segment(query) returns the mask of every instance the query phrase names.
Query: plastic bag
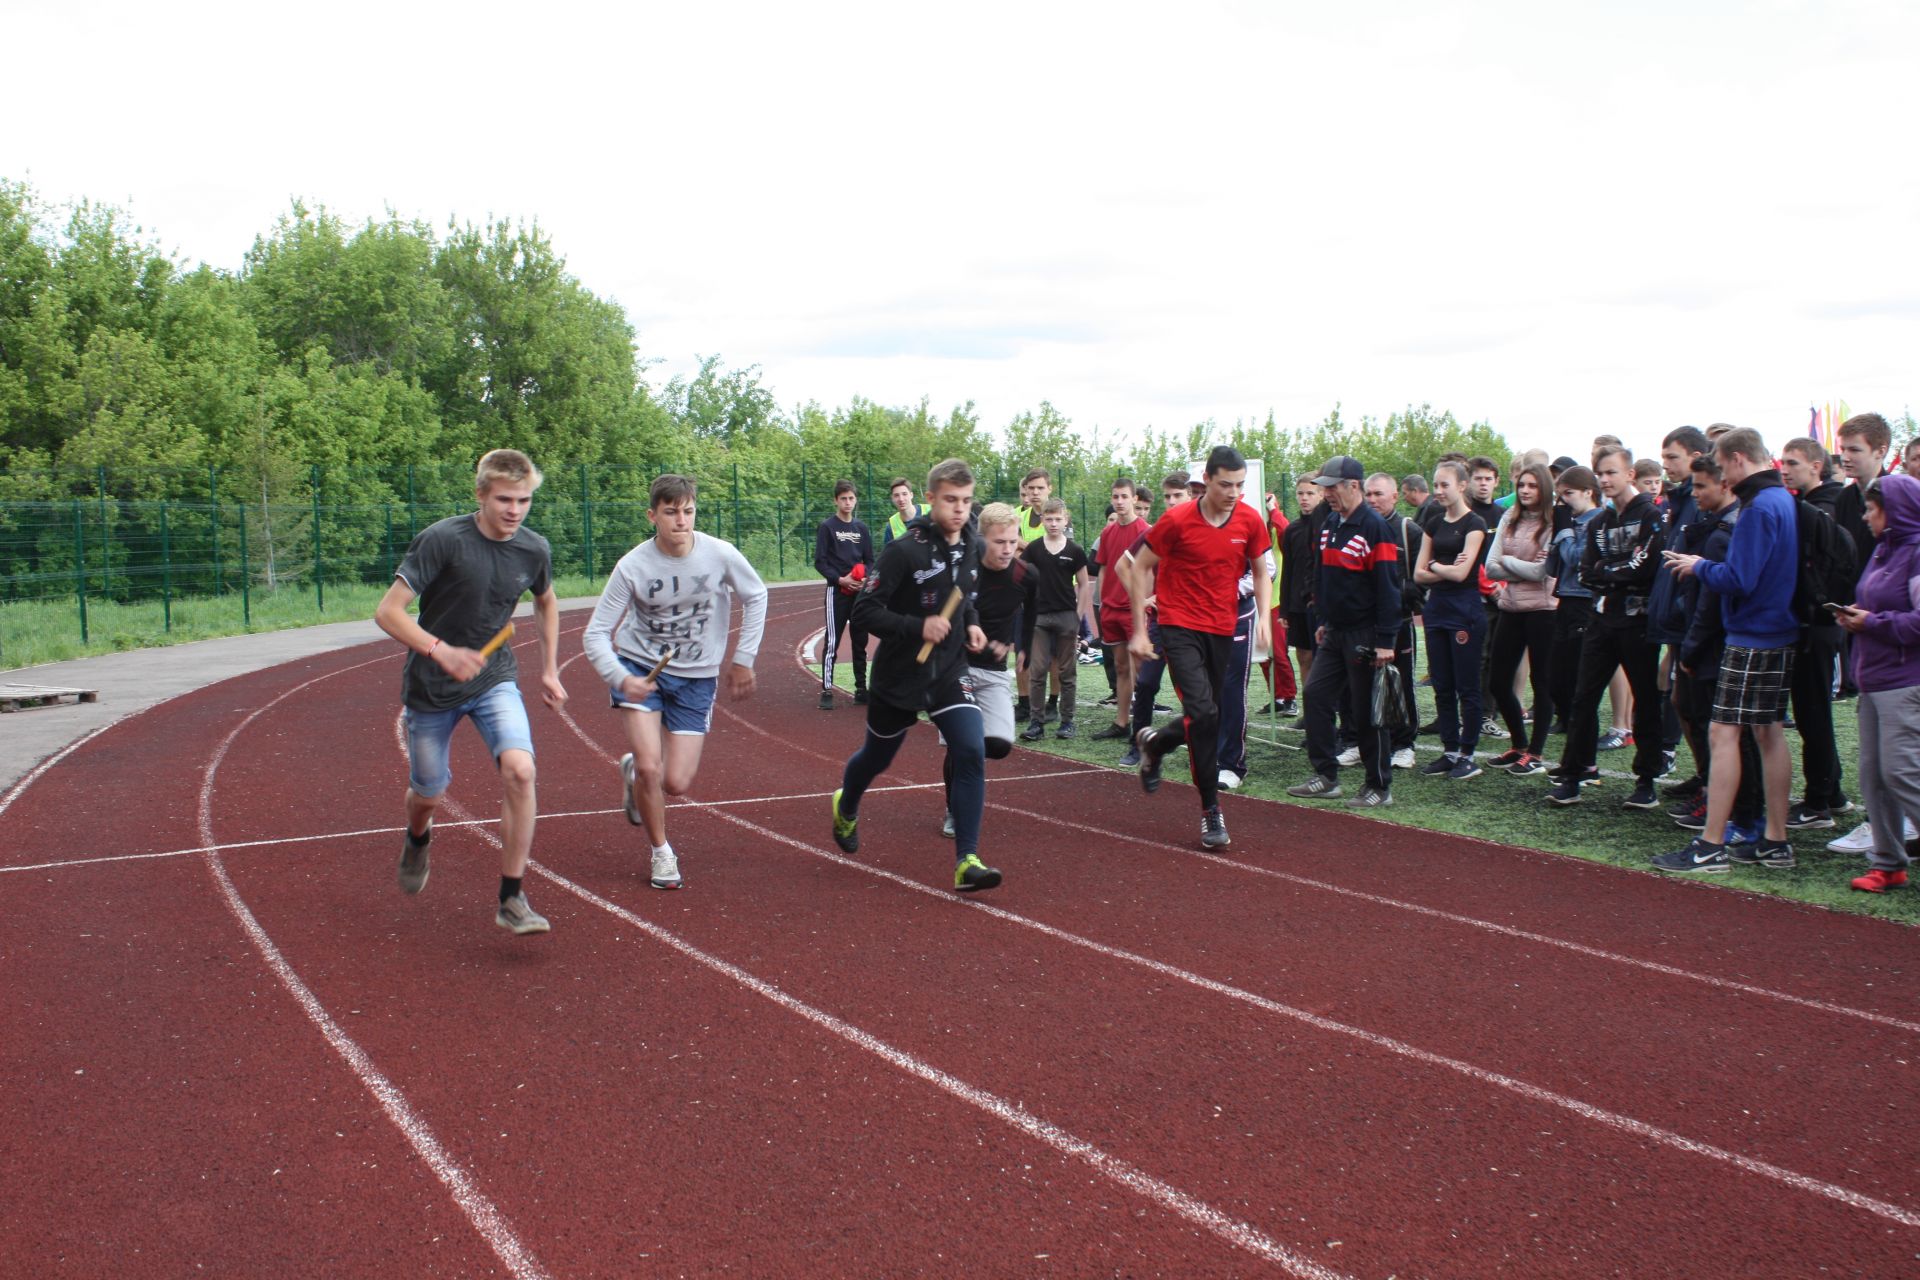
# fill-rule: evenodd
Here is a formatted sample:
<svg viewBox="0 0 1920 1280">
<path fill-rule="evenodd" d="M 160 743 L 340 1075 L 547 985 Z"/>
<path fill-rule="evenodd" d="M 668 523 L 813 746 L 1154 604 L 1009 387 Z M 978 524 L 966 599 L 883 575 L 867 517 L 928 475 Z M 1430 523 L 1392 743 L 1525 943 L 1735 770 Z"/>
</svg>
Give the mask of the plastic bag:
<svg viewBox="0 0 1920 1280">
<path fill-rule="evenodd" d="M 1375 669 L 1372 694 L 1372 719 L 1375 727 L 1385 729 L 1405 727 L 1413 724 L 1405 696 L 1404 682 L 1397 667 L 1390 665 Z"/>
</svg>

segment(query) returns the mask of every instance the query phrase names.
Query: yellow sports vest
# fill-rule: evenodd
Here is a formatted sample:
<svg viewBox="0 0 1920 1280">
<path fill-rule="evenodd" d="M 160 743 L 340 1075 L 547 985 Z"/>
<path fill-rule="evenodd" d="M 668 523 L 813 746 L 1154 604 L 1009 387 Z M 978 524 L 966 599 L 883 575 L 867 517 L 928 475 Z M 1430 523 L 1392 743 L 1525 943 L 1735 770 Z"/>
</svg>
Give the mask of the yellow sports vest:
<svg viewBox="0 0 1920 1280">
<path fill-rule="evenodd" d="M 1043 536 L 1045 531 L 1039 512 L 1025 508 L 1020 509 L 1019 531 L 1023 543 L 1029 543 Z"/>
</svg>

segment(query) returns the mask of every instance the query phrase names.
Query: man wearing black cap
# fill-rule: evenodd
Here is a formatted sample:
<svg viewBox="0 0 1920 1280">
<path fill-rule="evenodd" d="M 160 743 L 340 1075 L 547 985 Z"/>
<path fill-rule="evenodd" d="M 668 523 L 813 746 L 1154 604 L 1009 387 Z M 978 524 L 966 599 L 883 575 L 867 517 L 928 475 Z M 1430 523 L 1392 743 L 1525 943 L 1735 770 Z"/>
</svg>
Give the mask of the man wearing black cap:
<svg viewBox="0 0 1920 1280">
<path fill-rule="evenodd" d="M 1389 735 L 1373 722 L 1372 696 L 1375 671 L 1392 664 L 1401 623 L 1402 579 L 1398 542 L 1382 517 L 1364 501 L 1365 470 L 1356 459 L 1342 455 L 1328 459 L 1313 480 L 1324 489 L 1332 513 L 1320 530 L 1316 610 L 1322 622 L 1305 696 L 1306 748 L 1315 776 L 1289 789 L 1290 796 L 1325 799 L 1338 797 L 1338 743 L 1335 727 L 1336 699 L 1344 699 L 1349 724 L 1357 734 L 1367 784 L 1346 803 L 1353 809 L 1374 809 L 1391 805 Z"/>
</svg>

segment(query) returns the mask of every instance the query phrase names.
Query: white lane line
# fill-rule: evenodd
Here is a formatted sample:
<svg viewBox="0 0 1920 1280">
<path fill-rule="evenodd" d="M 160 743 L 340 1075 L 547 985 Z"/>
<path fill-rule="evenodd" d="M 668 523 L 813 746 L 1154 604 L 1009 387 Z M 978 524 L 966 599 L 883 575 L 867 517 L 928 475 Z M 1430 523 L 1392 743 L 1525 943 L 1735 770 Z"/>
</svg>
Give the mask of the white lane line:
<svg viewBox="0 0 1920 1280">
<path fill-rule="evenodd" d="M 1279 1266 L 1301 1280 L 1347 1280 L 1343 1275 L 1291 1250 L 1250 1223 L 1238 1219 L 1002 1097 L 964 1081 L 750 973 L 532 860 L 529 868 L 562 889 L 814 1025 L 1070 1157 L 1081 1160 L 1103 1176 L 1240 1249 Z M 500 841 L 486 828 L 478 828 L 483 837 L 498 847 Z M 447 801 L 447 807 L 461 812 L 458 802 Z"/>
<path fill-rule="evenodd" d="M 1475 1064 L 1421 1048 L 1386 1035 L 1331 1019 L 1121 948 L 1110 946 L 971 897 L 957 904 L 1107 957 L 1135 965 L 1205 990 L 1331 1033 L 1352 1037 L 1409 1060 L 1445 1069 L 1536 1102 L 1558 1107 L 1602 1126 L 1676 1150 L 1725 1163 L 1744 1172 L 1854 1207 L 1908 1226 L 1920 1226 L 1920 1213 L 1756 1158 L 1733 1152 Z M 716 812 L 715 817 L 787 846 L 943 901 L 956 901 L 950 892 L 801 841 L 733 814 Z M 613 761 L 564 711 L 563 718 L 580 738 L 606 762 Z"/>
<path fill-rule="evenodd" d="M 1341 896 L 1526 941 L 1554 947 L 1573 953 L 1670 977 L 1686 979 L 1713 987 L 1861 1020 L 1907 1032 L 1920 1033 L 1920 1023 L 1814 998 L 1806 997 L 1644 959 L 1516 927 L 1380 895 L 1255 864 L 1119 832 L 1115 832 L 1036 811 L 990 802 L 990 809 L 1160 851 L 1195 858 L 1249 874 L 1259 875 Z"/>
<path fill-rule="evenodd" d="M 524 1280 L 544 1280 L 547 1274 L 501 1212 L 441 1144 L 426 1121 L 412 1107 L 400 1089 L 378 1069 L 363 1049 L 342 1029 L 290 965 L 243 900 L 229 876 L 219 852 L 209 853 L 206 863 L 228 907 L 273 972 L 330 1045 L 380 1105 L 417 1154 L 435 1173 L 471 1224 L 511 1274 Z M 287 698 L 337 674 L 392 659 L 388 654 L 376 660 L 332 672 L 292 687 L 246 716 L 224 739 L 207 765 L 199 799 L 199 826 L 203 845 L 214 846 L 211 809 L 217 771 L 236 737 L 259 716 Z"/>
<path fill-rule="evenodd" d="M 99 856 L 31 864 L 0 866 L 0 874 L 160 859 L 168 859 L 286 845 L 399 834 L 403 826 L 391 826 L 227 842 L 154 852 Z M 708 808 L 749 806 L 829 798 L 832 791 L 715 800 L 676 798 L 675 807 L 697 811 Z M 599 817 L 624 813 L 621 807 L 540 813 L 538 821 Z M 1099 767 L 1007 776 L 999 781 L 1015 782 L 1077 776 L 1107 771 Z M 942 789 L 944 783 L 929 783 L 888 785 L 869 788 L 869 794 Z M 498 826 L 499 818 L 436 822 L 436 831 L 469 826 Z"/>
</svg>

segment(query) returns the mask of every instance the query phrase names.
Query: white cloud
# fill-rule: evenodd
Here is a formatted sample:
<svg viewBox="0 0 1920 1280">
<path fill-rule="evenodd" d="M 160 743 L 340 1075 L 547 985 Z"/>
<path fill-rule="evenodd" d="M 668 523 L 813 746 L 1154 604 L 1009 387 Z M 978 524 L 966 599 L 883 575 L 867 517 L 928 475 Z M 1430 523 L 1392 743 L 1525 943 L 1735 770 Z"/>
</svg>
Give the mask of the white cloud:
<svg viewBox="0 0 1920 1280">
<path fill-rule="evenodd" d="M 538 216 L 588 287 L 621 300 L 667 373 L 706 353 L 762 366 L 780 401 L 976 401 L 991 426 L 1047 397 L 1082 426 L 1122 430 L 1265 414 L 1309 422 L 1338 400 L 1352 416 L 1428 401 L 1561 451 L 1604 429 L 1644 440 L 1678 422 L 1729 419 L 1789 434 L 1815 398 L 1898 412 L 1909 402 L 1920 341 L 1920 180 L 1909 161 L 1910 77 L 1920 18 L 1896 3 L 1557 6 L 981 4 L 950 10 L 892 4 L 633 6 L 621 11 L 559 2 L 542 6 L 28 10 L 8 15 L 15 95 L 39 108 L 0 143 L 0 173 L 30 177 L 46 196 L 122 200 L 172 248 L 229 268 L 296 194 L 357 216 Z"/>
</svg>

